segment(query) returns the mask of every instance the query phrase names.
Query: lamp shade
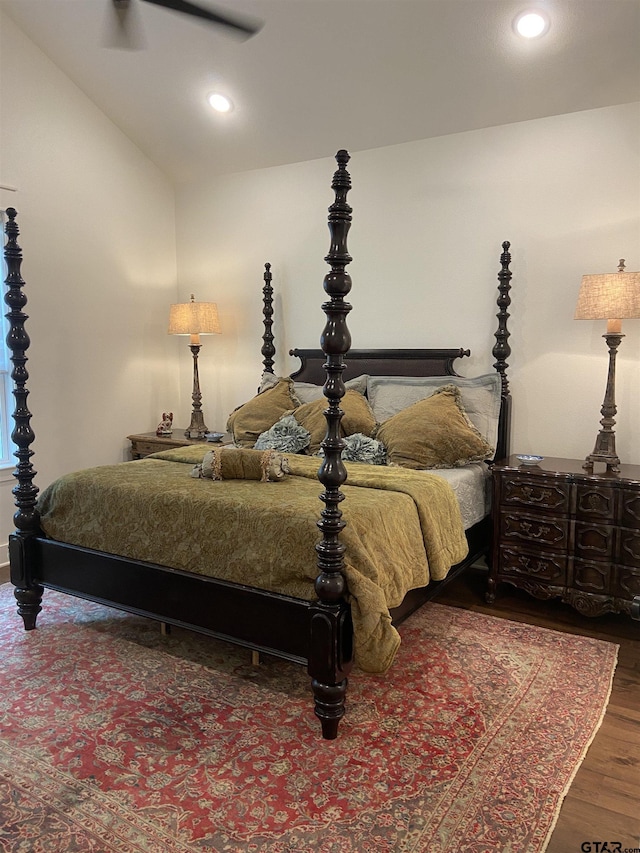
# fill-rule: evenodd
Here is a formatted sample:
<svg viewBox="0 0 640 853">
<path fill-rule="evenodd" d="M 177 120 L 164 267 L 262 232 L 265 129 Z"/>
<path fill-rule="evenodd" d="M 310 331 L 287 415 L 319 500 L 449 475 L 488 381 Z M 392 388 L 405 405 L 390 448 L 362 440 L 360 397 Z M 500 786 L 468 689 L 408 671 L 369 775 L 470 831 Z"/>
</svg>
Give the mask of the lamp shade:
<svg viewBox="0 0 640 853">
<path fill-rule="evenodd" d="M 624 268 L 624 260 L 620 260 L 618 272 L 601 274 L 583 275 L 574 319 L 613 319 L 640 318 L 640 272 L 627 272 Z"/>
<path fill-rule="evenodd" d="M 209 302 L 196 302 L 192 293 L 190 302 L 186 303 L 171 304 L 168 333 L 170 334 L 195 336 L 201 334 L 217 334 L 221 332 L 216 304 Z"/>
</svg>

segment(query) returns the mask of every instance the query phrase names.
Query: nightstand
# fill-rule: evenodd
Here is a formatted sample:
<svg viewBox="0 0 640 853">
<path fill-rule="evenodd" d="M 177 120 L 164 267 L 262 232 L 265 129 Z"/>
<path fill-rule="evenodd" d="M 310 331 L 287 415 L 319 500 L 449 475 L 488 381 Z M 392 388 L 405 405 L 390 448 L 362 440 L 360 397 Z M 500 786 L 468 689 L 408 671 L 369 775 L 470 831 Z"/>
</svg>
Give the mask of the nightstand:
<svg viewBox="0 0 640 853">
<path fill-rule="evenodd" d="M 487 595 L 489 604 L 495 600 L 497 584 L 505 581 L 541 599 L 559 597 L 584 615 L 594 616 L 609 612 L 624 612 L 640 620 L 640 465 L 620 465 L 620 473 L 584 471 L 581 460 L 546 458 L 537 466 L 523 466 L 514 456 L 493 465 L 493 545 Z"/>
<path fill-rule="evenodd" d="M 212 444 L 204 439 L 191 439 L 184 437 L 184 429 L 175 429 L 171 435 L 158 435 L 154 432 L 128 435 L 127 439 L 131 442 L 131 453 L 133 459 L 140 459 L 157 452 L 170 449 L 194 444 L 212 447 L 232 443 L 233 439 L 230 433 L 226 433 L 221 442 Z"/>
</svg>

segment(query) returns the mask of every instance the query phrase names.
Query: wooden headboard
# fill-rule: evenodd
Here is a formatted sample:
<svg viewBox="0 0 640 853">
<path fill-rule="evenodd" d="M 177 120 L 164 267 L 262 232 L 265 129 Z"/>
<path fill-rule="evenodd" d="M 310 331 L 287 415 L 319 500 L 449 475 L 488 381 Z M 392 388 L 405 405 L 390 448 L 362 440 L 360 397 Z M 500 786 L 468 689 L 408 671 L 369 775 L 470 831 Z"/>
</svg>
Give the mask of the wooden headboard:
<svg viewBox="0 0 640 853">
<path fill-rule="evenodd" d="M 364 374 L 380 376 L 386 375 L 401 376 L 458 376 L 452 364 L 455 359 L 470 355 L 470 349 L 443 349 L 349 350 L 347 361 L 343 374 L 345 380 Z M 327 376 L 324 367 L 326 357 L 322 350 L 292 349 L 289 354 L 300 359 L 301 365 L 299 369 L 290 375 L 294 380 L 322 384 Z"/>
</svg>

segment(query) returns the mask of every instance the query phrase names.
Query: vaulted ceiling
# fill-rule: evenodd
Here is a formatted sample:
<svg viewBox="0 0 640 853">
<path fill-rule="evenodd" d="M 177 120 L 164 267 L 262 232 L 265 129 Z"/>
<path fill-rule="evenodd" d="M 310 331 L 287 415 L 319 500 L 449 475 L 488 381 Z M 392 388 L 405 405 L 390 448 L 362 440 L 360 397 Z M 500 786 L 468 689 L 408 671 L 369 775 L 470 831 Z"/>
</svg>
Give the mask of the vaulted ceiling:
<svg viewBox="0 0 640 853">
<path fill-rule="evenodd" d="M 201 174 L 229 173 L 329 156 L 342 146 L 354 151 L 530 119 L 640 100 L 640 0 L 477 0 L 214 0 L 199 0 L 201 5 L 241 13 L 264 22 L 260 33 L 242 42 L 227 30 L 138 0 L 131 0 L 135 50 L 112 47 L 112 0 L 0 0 L 0 8 L 175 182 L 187 181 Z M 511 27 L 515 14 L 528 6 L 544 7 L 552 23 L 543 38 L 524 42 Z M 210 109 L 205 97 L 214 89 L 231 96 L 236 106 L 231 113 L 220 115 Z"/>
</svg>

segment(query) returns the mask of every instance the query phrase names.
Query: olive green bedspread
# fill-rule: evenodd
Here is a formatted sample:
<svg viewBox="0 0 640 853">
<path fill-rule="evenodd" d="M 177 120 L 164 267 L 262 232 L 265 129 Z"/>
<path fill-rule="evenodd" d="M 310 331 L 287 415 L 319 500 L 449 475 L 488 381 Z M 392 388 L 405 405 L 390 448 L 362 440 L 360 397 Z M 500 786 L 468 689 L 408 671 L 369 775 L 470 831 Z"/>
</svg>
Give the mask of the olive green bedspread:
<svg viewBox="0 0 640 853">
<path fill-rule="evenodd" d="M 195 479 L 190 476 L 193 465 L 202 461 L 206 448 L 191 446 L 159 453 L 141 460 L 89 469 L 66 475 L 47 488 L 39 499 L 42 527 L 46 535 L 56 540 L 310 600 L 314 598 L 313 582 L 317 574 L 315 545 L 320 537 L 317 524 L 323 505 L 319 498 L 322 488 L 317 478 L 319 459 L 289 455 L 290 476 L 279 482 Z M 457 501 L 449 485 L 437 476 L 405 469 L 346 463 L 348 477 L 341 506 L 346 526 L 340 537 L 346 547 L 346 573 L 354 625 L 356 662 L 366 671 L 384 672 L 391 663 L 401 642 L 389 615 L 389 608 L 399 605 L 408 590 L 445 577 L 450 566 L 463 559 L 468 549 Z"/>
</svg>

